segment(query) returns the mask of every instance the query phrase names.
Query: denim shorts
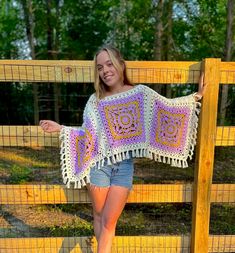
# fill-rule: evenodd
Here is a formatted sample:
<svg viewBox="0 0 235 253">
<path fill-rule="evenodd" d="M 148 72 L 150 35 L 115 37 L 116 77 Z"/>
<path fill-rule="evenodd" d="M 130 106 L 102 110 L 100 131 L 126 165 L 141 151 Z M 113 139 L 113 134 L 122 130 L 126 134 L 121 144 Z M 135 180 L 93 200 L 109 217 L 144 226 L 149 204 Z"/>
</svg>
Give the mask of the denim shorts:
<svg viewBox="0 0 235 253">
<path fill-rule="evenodd" d="M 92 168 L 90 172 L 90 183 L 93 185 L 100 187 L 108 187 L 113 185 L 125 187 L 129 189 L 133 188 L 132 187 L 133 179 L 133 174 L 134 168 L 133 159 L 127 159 L 112 165 L 105 165 L 99 169 L 95 167 Z"/>
</svg>

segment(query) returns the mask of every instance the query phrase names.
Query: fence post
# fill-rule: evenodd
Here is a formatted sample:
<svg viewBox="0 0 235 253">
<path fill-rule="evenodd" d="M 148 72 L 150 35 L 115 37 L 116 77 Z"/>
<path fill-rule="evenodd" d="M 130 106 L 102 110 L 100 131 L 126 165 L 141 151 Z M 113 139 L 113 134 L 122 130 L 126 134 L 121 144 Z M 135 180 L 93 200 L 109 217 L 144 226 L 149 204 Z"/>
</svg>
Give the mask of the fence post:
<svg viewBox="0 0 235 253">
<path fill-rule="evenodd" d="M 220 59 L 209 58 L 204 60 L 204 65 L 205 81 L 207 84 L 206 92 L 203 99 L 200 117 L 199 130 L 197 143 L 197 147 L 195 169 L 193 189 L 193 209 L 191 241 L 191 253 L 208 253 L 209 228 L 210 214 L 210 202 L 212 178 L 213 172 L 216 127 L 217 113 L 218 99 L 220 76 Z"/>
</svg>

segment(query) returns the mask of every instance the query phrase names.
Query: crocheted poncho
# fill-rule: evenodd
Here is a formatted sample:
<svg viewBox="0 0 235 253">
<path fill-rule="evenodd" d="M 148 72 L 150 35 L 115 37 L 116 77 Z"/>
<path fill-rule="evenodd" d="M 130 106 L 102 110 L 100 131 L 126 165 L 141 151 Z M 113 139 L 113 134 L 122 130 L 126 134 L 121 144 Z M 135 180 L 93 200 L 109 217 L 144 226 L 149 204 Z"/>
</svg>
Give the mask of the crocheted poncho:
<svg viewBox="0 0 235 253">
<path fill-rule="evenodd" d="M 194 147 L 196 143 L 197 126 L 200 103 L 196 102 L 193 95 L 172 99 L 168 99 L 160 95 L 148 87 L 143 85 L 138 85 L 128 91 L 109 96 L 99 100 L 98 101 L 94 93 L 89 99 L 84 111 L 82 128 L 64 127 L 61 131 L 60 135 L 61 143 L 61 165 L 63 180 L 68 188 L 73 182 L 75 188 L 79 188 L 89 182 L 90 169 L 95 166 L 99 168 L 104 165 L 104 160 L 109 164 L 114 164 L 128 158 L 131 150 L 132 157 L 143 157 L 153 159 L 157 161 L 170 164 L 177 167 L 188 167 L 187 159 L 192 158 Z"/>
</svg>

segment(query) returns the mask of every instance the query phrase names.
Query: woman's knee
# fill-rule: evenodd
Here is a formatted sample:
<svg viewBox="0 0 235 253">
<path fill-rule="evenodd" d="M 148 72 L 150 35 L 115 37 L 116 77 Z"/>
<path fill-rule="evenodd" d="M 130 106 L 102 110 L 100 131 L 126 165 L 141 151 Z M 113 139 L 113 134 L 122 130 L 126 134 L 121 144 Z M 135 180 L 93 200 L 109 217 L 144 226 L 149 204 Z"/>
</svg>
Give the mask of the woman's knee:
<svg viewBox="0 0 235 253">
<path fill-rule="evenodd" d="M 115 230 L 117 222 L 117 220 L 115 219 L 113 219 L 109 217 L 102 216 L 101 218 L 101 222 L 102 228 L 103 228 L 111 232 L 111 231 Z"/>
<path fill-rule="evenodd" d="M 101 222 L 102 220 L 102 211 L 93 209 L 93 219 L 96 221 Z"/>
</svg>

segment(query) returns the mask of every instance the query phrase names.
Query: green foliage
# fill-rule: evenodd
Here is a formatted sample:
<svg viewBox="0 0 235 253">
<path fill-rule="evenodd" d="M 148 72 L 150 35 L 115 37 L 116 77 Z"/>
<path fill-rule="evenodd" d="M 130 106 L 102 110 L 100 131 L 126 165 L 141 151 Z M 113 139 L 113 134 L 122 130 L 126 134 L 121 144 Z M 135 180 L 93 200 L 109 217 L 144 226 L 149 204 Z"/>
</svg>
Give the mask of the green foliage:
<svg viewBox="0 0 235 253">
<path fill-rule="evenodd" d="M 72 224 L 68 224 L 61 226 L 54 226 L 50 228 L 50 235 L 53 236 L 57 237 L 58 236 L 92 236 L 93 234 L 93 227 L 91 223 L 86 222 L 76 218 Z"/>
<path fill-rule="evenodd" d="M 211 206 L 210 225 L 210 234 L 229 234 L 231 235 L 235 233 L 235 226 L 234 222 L 235 216 L 235 207 L 231 205 L 225 204 L 223 205 L 215 204 Z"/>
<path fill-rule="evenodd" d="M 22 43 L 24 26 L 23 28 L 20 18 L 19 20 L 20 11 L 19 7 L 14 0 L 1 0 L 0 3 L 0 59 L 16 59 L 21 57 L 22 49 L 25 48 Z"/>
<path fill-rule="evenodd" d="M 188 43 L 189 47 L 187 51 L 188 51 L 188 59 L 199 60 L 207 57 L 208 58 L 212 57 L 217 58 L 223 58 L 224 54 L 224 50 L 226 35 L 226 0 L 214 1 L 199 0 L 198 3 L 197 8 L 191 18 L 191 22 L 189 22 L 189 30 Z"/>
<path fill-rule="evenodd" d="M 151 1 L 134 0 L 128 1 L 104 0 L 92 0 L 50 1 L 50 6 L 47 6 L 49 2 L 40 0 L 32 0 L 32 9 L 31 13 L 33 18 L 35 51 L 37 59 L 47 59 L 53 50 L 57 59 L 92 59 L 95 51 L 104 43 L 111 43 L 118 47 L 123 53 L 126 59 L 135 60 L 152 60 L 154 51 L 156 27 L 158 21 L 157 2 Z M 163 6 L 163 15 L 161 20 L 163 25 L 163 55 L 167 54 L 164 50 L 170 50 L 171 58 L 175 60 L 187 59 L 194 60 L 200 60 L 206 57 L 223 57 L 223 53 L 225 44 L 226 24 L 226 0 L 215 1 L 197 0 L 192 1 L 164 1 Z M 3 58 L 14 58 L 25 56 L 29 51 L 27 44 L 26 26 L 23 11 L 22 0 L 14 1 L 6 1 L 2 0 L 0 10 L 0 49 Z M 173 47 L 168 49 L 165 45 L 168 39 L 170 31 L 172 33 Z M 169 17 L 169 7 L 172 3 L 173 9 L 172 17 Z M 168 22 L 172 22 L 172 31 L 168 29 L 170 24 Z M 22 45 L 24 45 L 22 52 Z"/>
<path fill-rule="evenodd" d="M 32 124 L 33 120 L 33 108 L 32 106 L 33 102 L 32 89 L 32 85 L 30 84 L 13 83 L 11 84 L 7 83 L 5 84 L 1 84 L 0 87 L 0 114 L 1 116 L 0 120 L 0 124 L 13 124 L 17 125 L 26 124 Z"/>
<path fill-rule="evenodd" d="M 17 165 L 13 165 L 10 169 L 10 183 L 17 184 L 23 184 L 28 182 L 29 181 L 30 181 L 32 174 L 32 170 L 29 168 L 25 167 L 21 167 Z"/>
<path fill-rule="evenodd" d="M 158 40 L 156 38 L 158 21 L 161 21 L 163 27 L 161 40 L 162 44 L 162 60 L 181 60 L 200 61 L 207 57 L 213 57 L 224 58 L 226 39 L 226 0 L 209 1 L 205 0 L 182 1 L 176 0 L 163 1 L 162 18 L 159 18 L 158 5 L 160 1 L 142 0 L 119 1 L 115 0 L 72 0 L 68 1 L 56 0 L 47 1 L 39 0 L 26 1 L 22 0 L 0 0 L 0 58 L 5 59 L 31 58 L 29 34 L 31 28 L 33 32 L 32 41 L 36 59 L 52 59 L 91 60 L 98 48 L 105 44 L 110 43 L 119 48 L 127 60 L 154 60 L 154 54 Z M 0 111 L 2 124 L 32 124 L 34 115 L 32 89 L 32 85 L 14 85 L 10 87 L 0 87 Z M 84 94 L 81 90 L 67 94 L 67 85 L 62 88 L 62 94 L 66 93 L 66 99 L 62 98 L 60 102 L 64 106 L 83 109 L 86 99 L 76 99 L 77 92 Z M 27 9 L 32 19 L 29 27 L 26 21 L 23 4 L 32 2 L 32 8 Z M 74 122 L 82 118 L 82 112 L 71 116 Z M 51 97 L 59 94 L 53 94 L 53 90 L 44 85 L 47 93 Z M 230 108 L 234 108 L 235 98 L 229 99 Z M 52 108 L 50 117 L 53 117 L 53 102 L 47 106 Z M 227 112 L 229 118 L 235 118 L 230 112 L 232 109 Z M 174 93 L 179 95 L 179 88 L 175 87 Z M 233 124 L 233 120 L 227 120 L 226 124 Z M 85 90 L 85 94 L 91 94 L 91 90 Z M 186 90 L 185 86 L 180 86 Z"/>
</svg>

